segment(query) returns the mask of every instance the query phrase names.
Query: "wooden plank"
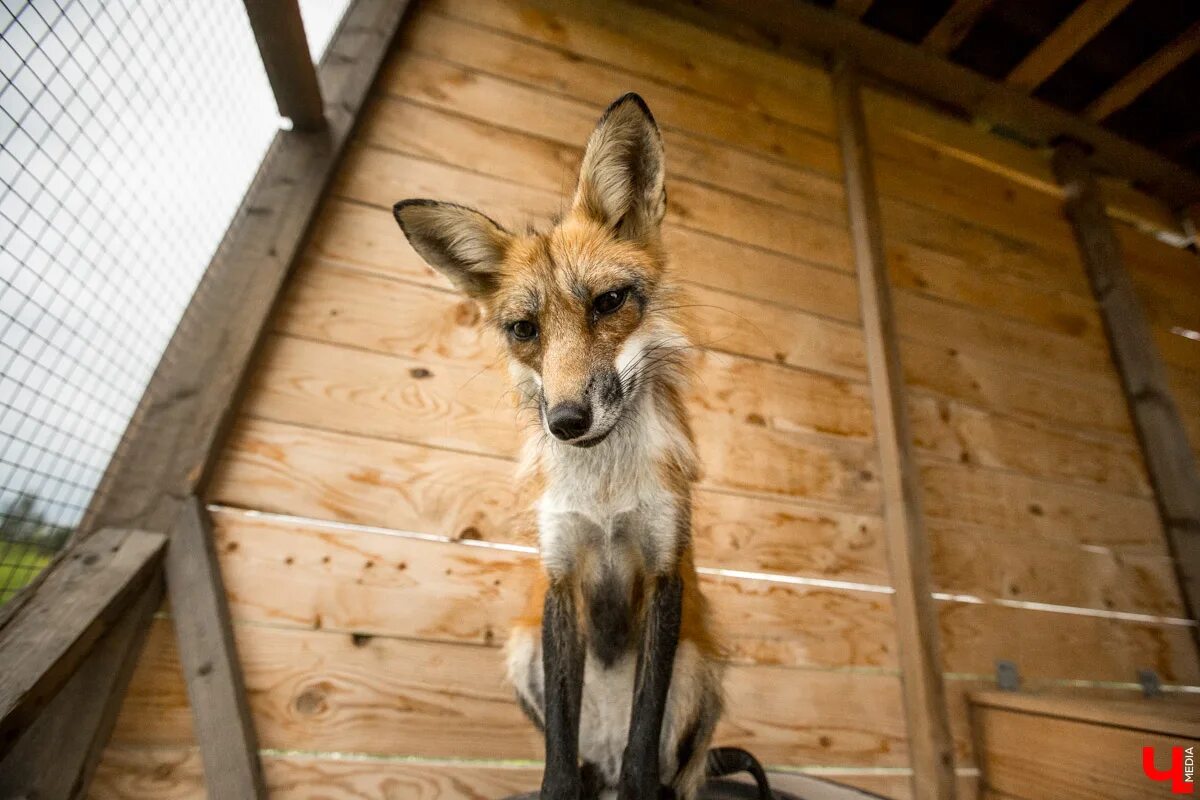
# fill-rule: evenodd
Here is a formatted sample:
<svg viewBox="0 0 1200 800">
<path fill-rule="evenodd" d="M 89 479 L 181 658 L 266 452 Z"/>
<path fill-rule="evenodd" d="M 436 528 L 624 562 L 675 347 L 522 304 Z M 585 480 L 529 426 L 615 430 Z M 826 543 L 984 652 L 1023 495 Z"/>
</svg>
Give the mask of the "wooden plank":
<svg viewBox="0 0 1200 800">
<path fill-rule="evenodd" d="M 232 614 L 237 621 L 276 626 L 310 627 L 330 631 L 496 646 L 507 639 L 511 620 L 521 615 L 537 563 L 534 553 L 428 540 L 361 529 L 349 529 L 300 520 L 250 516 L 231 509 L 217 511 L 216 543 L 229 591 Z M 851 667 L 894 668 L 895 652 L 890 595 L 882 592 L 807 585 L 742 577 L 705 574 L 700 578 L 732 662 L 832 668 Z"/>
<path fill-rule="evenodd" d="M 169 596 L 172 608 L 187 611 L 172 615 L 196 733 L 204 763 L 207 787 L 214 796 L 262 798 L 266 796 L 253 721 L 247 704 L 243 679 L 235 646 L 225 585 L 222 581 L 208 516 L 194 496 L 184 503 L 171 534 L 171 543 L 165 563 Z"/>
<path fill-rule="evenodd" d="M 664 246 L 679 278 L 717 290 L 817 314 L 839 321 L 856 323 L 859 315 L 856 282 L 851 274 L 815 266 L 689 229 L 668 226 L 664 233 Z M 449 285 L 417 256 L 403 236 L 397 236 L 394 217 L 378 208 L 331 197 L 318 217 L 307 251 L 311 256 L 372 272 L 393 275 L 430 286 L 445 287 Z M 729 269 L 730 263 L 743 265 L 738 269 Z"/>
<path fill-rule="evenodd" d="M 941 636 L 941 666 L 946 672 L 979 675 L 993 675 L 997 659 L 1016 662 L 1022 678 L 1081 681 L 1112 681 L 1133 682 L 1139 669 L 1154 669 L 1165 684 L 1200 685 L 1200 669 L 1190 627 L 1177 624 L 1142 622 L 1088 614 L 1066 613 L 986 603 L 942 602 L 938 608 Z"/>
<path fill-rule="evenodd" d="M 482 316 L 474 304 L 443 289 L 429 289 L 329 264 L 308 263 L 299 269 L 277 318 L 276 329 L 308 338 L 442 362 L 475 363 L 478 367 L 500 361 L 494 338 L 481 335 Z M 693 286 L 687 291 L 692 307 L 688 322 L 696 346 L 859 381 L 866 379 L 862 335 L 856 327 L 757 301 Z"/>
<path fill-rule="evenodd" d="M 163 534 L 105 528 L 74 547 L 66 557 L 57 561 L 23 608 L 0 629 L 0 654 L 6 667 L 0 674 L 0 758 L 9 751 L 107 632 L 116 626 L 127 608 L 137 599 L 160 565 L 166 538 Z"/>
<path fill-rule="evenodd" d="M 373 148 L 355 148 L 347 157 L 347 164 L 332 189 L 339 196 L 390 209 L 399 198 L 432 196 L 459 198 L 499 217 L 502 223 L 523 222 L 543 225 L 557 212 L 563 200 L 559 190 L 521 185 L 466 170 L 456 165 L 439 164 Z M 749 199 L 689 184 L 672 184 L 673 194 L 667 212 L 668 223 L 727 238 L 760 249 L 836 268 L 848 262 L 849 250 L 844 228 L 820 220 L 797 217 L 794 212 Z M 560 187 L 565 176 L 561 168 L 556 174 Z"/>
<path fill-rule="evenodd" d="M 1081 4 L 1068 16 L 1018 64 L 1009 73 L 1005 79 L 1006 85 L 1025 92 L 1032 92 L 1080 50 L 1130 4 L 1131 0 L 1084 0 Z"/>
<path fill-rule="evenodd" d="M 1162 529 L 1152 500 L 1112 494 L 1010 473 L 938 461 L 923 461 L 920 470 L 924 510 L 929 517 L 963 522 L 1018 536 L 1037 536 L 1061 542 L 1109 547 L 1131 552 L 1162 553 Z"/>
<path fill-rule="evenodd" d="M 994 0 L 954 0 L 944 14 L 922 39 L 921 46 L 930 51 L 944 56 L 955 50 L 968 35 L 976 23 L 993 4 Z"/>
<path fill-rule="evenodd" d="M 800 64 L 740 44 L 633 4 L 618 2 L 598 4 L 577 0 L 505 0 L 484 4 L 461 0 L 435 0 L 428 7 L 446 16 L 467 21 L 617 68 L 635 80 L 650 79 L 710 97 L 747 113 L 765 115 L 806 128 L 832 129 L 832 110 L 828 77 L 819 65 Z M 834 157 L 828 164 L 830 169 L 841 170 Z"/>
<path fill-rule="evenodd" d="M 985 755 L 983 765 L 985 783 L 1018 799 L 1051 796 L 1065 800 L 1144 800 L 1151 797 L 1171 798 L 1169 785 L 1152 783 L 1142 772 L 1141 755 L 1143 747 L 1154 747 L 1161 753 L 1180 743 L 1177 739 L 1167 736 L 989 709 L 978 715 L 979 733 Z"/>
<path fill-rule="evenodd" d="M 323 103 L 318 78 L 306 38 L 298 0 L 243 0 L 260 54 L 263 66 L 273 91 L 280 116 L 291 119 L 294 131 L 319 131 L 325 124 Z"/>
<path fill-rule="evenodd" d="M 83 798 L 89 790 L 92 776 L 115 724 L 120 699 L 124 696 L 153 615 L 159 606 L 163 592 L 161 573 L 156 573 L 112 629 L 102 638 L 0 764 L 0 794 L 7 797 Z M 81 763 L 82 769 L 68 768 Z"/>
<path fill-rule="evenodd" d="M 330 632 L 250 626 L 235 626 L 261 745 L 274 749 L 435 758 L 540 759 L 541 737 L 519 710 L 511 690 L 504 684 L 501 648 L 348 635 Z M 908 757 L 898 677 L 876 672 L 801 670 L 784 667 L 730 665 L 725 672 L 727 715 L 718 728 L 716 741 L 748 748 L 767 764 L 905 766 Z M 143 747 L 186 746 L 192 743 L 191 726 L 177 659 L 164 621 L 155 625 L 113 737 L 114 745 Z"/>
<path fill-rule="evenodd" d="M 808 163 L 812 157 L 799 152 L 805 142 L 833 136 L 832 118 L 827 113 L 811 115 L 800 124 L 791 124 L 763 114 L 746 113 L 738 104 L 676 89 L 654 77 L 630 75 L 620 62 L 608 64 L 580 58 L 530 40 L 498 35 L 491 30 L 433 13 L 415 18 L 413 27 L 405 32 L 404 46 L 422 55 L 445 59 L 457 65 L 604 107 L 634 82 L 666 129 L 705 135 L 725 143 L 800 163 Z"/>
<path fill-rule="evenodd" d="M 1007 692 L 987 691 L 972 694 L 969 701 L 975 706 L 1092 723 L 1107 726 L 1167 734 L 1186 739 L 1200 740 L 1200 704 L 1167 704 L 1156 698 L 1113 700 L 1084 700 L 1080 698 Z"/>
<path fill-rule="evenodd" d="M 938 634 L 930 592 L 927 545 L 922 528 L 921 496 L 913 482 L 915 474 L 904 389 L 889 282 L 883 248 L 883 235 L 867 134 L 855 69 L 847 59 L 838 59 L 833 70 L 835 108 L 839 124 L 851 230 L 854 243 L 883 489 L 884 522 L 895 595 L 895 604 L 907 721 L 912 751 L 913 789 L 917 798 L 954 798 L 954 762 L 940 671 L 936 663 Z"/>
<path fill-rule="evenodd" d="M 541 780 L 541 765 L 511 765 L 482 762 L 425 760 L 373 761 L 327 755 L 265 755 L 264 764 L 271 795 L 286 800 L 303 800 L 315 794 L 331 797 L 381 797 L 390 792 L 407 800 L 475 800 L 499 797 L 536 790 Z M 190 748 L 139 748 L 115 747 L 109 749 L 90 793 L 93 800 L 205 800 L 199 756 Z M 893 800 L 910 800 L 908 772 L 898 768 L 879 775 L 870 768 L 823 768 L 817 781 L 798 773 L 774 772 L 770 777 L 773 788 L 795 793 L 807 789 L 812 800 L 811 789 L 827 787 L 826 781 L 856 787 Z M 959 799 L 974 799 L 973 776 L 959 776 Z"/>
<path fill-rule="evenodd" d="M 1134 555 L 1027 536 L 1015 537 L 953 520 L 928 519 L 926 525 L 930 540 L 931 566 L 935 589 L 946 593 L 994 599 L 1037 602 L 1079 608 L 1181 617 L 1186 613 L 1174 573 L 1173 564 L 1164 547 L 1159 554 Z"/>
<path fill-rule="evenodd" d="M 889 274 L 894 285 L 920 294 L 1020 320 L 1099 346 L 1104 344 L 1104 330 L 1092 299 L 1061 291 L 1049 291 L 1034 282 L 1008 272 L 989 271 L 986 265 L 893 240 L 888 248 Z"/>
<path fill-rule="evenodd" d="M 1082 114 L 1091 120 L 1099 121 L 1126 107 L 1164 77 L 1200 50 L 1200 22 L 1196 22 L 1174 39 L 1128 73 L 1085 107 Z"/>
<path fill-rule="evenodd" d="M 1087 159 L 1078 145 L 1064 144 L 1055 152 L 1055 169 L 1067 192 L 1066 212 L 1075 227 L 1078 241 L 1109 335 L 1112 356 L 1117 365 L 1173 552 L 1176 556 L 1183 592 L 1193 617 L 1200 611 L 1200 563 L 1192 559 L 1199 550 L 1193 542 L 1200 534 L 1200 470 L 1190 448 L 1160 360 L 1122 260 L 1120 246 L 1105 215 Z"/>
<path fill-rule="evenodd" d="M 997 362 L 960 349 L 953 345 L 934 345 L 902 338 L 900 345 L 906 381 L 912 390 L 958 401 L 993 413 L 1047 424 L 1125 443 L 1131 432 L 1131 423 L 1115 374 L 1100 389 L 1091 384 L 1081 384 L 1009 363 Z"/>
<path fill-rule="evenodd" d="M 1002 126 L 1031 142 L 1048 143 L 1063 136 L 1078 139 L 1094 148 L 1097 165 L 1110 173 L 1137 180 L 1176 207 L 1200 199 L 1200 177 L 1171 161 L 1094 124 L 1002 84 L 995 83 L 969 69 L 813 4 L 786 3 L 786 14 L 780 3 L 759 2 L 750 7 L 732 0 L 647 0 L 648 4 L 717 31 L 788 54 L 829 56 L 841 52 L 852 52 L 881 81 Z"/>
<path fill-rule="evenodd" d="M 1009 365 L 1098 386 L 1111 385 L 1113 368 L 1106 351 L 1099 345 L 994 314 L 944 302 L 901 289 L 896 292 L 896 314 L 900 335 L 929 344 L 952 348 Z"/>
<path fill-rule="evenodd" d="M 1055 427 L 1002 417 L 950 401 L 925 396 L 911 398 L 909 404 L 914 446 L 929 456 L 964 464 L 1015 471 L 1023 475 L 1080 484 L 1087 487 L 1147 498 L 1152 493 L 1136 445 L 1132 440 L 1119 443 L 1082 437 Z"/>
<path fill-rule="evenodd" d="M 282 800 L 308 800 L 314 796 L 329 798 L 388 797 L 409 800 L 474 800 L 503 797 L 538 789 L 542 774 L 541 765 L 511 765 L 481 762 L 422 760 L 379 761 L 339 757 L 335 755 L 267 754 L 262 758 L 270 797 Z M 108 749 L 89 796 L 94 800 L 205 800 L 207 796 L 199 755 L 191 748 L 146 748 L 114 747 Z"/>
</svg>

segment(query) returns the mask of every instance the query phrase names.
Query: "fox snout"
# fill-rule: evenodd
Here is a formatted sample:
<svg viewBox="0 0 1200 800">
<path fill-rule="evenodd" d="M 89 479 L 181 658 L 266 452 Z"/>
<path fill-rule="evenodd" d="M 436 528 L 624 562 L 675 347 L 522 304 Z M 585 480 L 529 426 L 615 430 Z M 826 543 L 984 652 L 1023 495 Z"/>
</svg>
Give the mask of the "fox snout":
<svg viewBox="0 0 1200 800">
<path fill-rule="evenodd" d="M 551 399 L 548 392 L 542 396 L 542 410 L 547 431 L 560 441 L 586 446 L 596 444 L 603 440 L 622 411 L 622 403 L 625 394 L 618 373 L 602 370 L 592 376 L 578 395 Z"/>
<path fill-rule="evenodd" d="M 564 441 L 568 441 L 582 437 L 590 430 L 592 422 L 592 413 L 590 404 L 575 402 L 561 402 L 549 409 L 546 413 L 546 424 L 551 433 L 557 438 Z"/>
</svg>

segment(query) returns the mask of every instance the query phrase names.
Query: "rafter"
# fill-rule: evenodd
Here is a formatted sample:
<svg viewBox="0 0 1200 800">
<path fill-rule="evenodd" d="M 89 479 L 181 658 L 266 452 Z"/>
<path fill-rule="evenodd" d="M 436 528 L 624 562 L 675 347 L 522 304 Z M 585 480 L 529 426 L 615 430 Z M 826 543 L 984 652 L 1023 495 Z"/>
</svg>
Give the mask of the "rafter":
<svg viewBox="0 0 1200 800">
<path fill-rule="evenodd" d="M 1069 16 L 1010 72 L 1005 81 L 1010 86 L 1021 91 L 1032 92 L 1089 42 L 1122 11 L 1130 4 L 1131 0 L 1085 0 L 1082 4 Z"/>
<path fill-rule="evenodd" d="M 921 43 L 922 47 L 932 52 L 944 55 L 956 49 L 967 36 L 983 14 L 994 4 L 994 0 L 955 0 L 943 16 L 926 35 Z"/>
<path fill-rule="evenodd" d="M 1200 21 L 1197 21 L 1182 34 L 1131 71 L 1085 108 L 1083 115 L 1090 119 L 1099 121 L 1124 108 L 1190 57 L 1200 50 Z"/>
<path fill-rule="evenodd" d="M 856 18 L 861 18 L 868 11 L 874 0 L 835 0 L 835 9 L 840 12 Z"/>
</svg>

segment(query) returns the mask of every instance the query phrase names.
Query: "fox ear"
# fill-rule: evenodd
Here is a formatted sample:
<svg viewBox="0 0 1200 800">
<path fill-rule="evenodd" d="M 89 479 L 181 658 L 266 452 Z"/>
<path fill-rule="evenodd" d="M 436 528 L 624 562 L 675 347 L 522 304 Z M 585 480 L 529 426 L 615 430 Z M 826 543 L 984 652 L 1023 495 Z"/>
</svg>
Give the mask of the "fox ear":
<svg viewBox="0 0 1200 800">
<path fill-rule="evenodd" d="M 634 92 L 617 99 L 606 111 L 588 140 L 573 204 L 574 211 L 613 229 L 619 237 L 632 239 L 656 234 L 665 212 L 664 155 L 662 139 L 657 124 L 643 99 Z"/>
<path fill-rule="evenodd" d="M 394 216 L 413 247 L 423 259 L 452 282 L 463 293 L 475 299 L 483 299 L 496 289 L 498 269 L 512 236 L 485 215 L 463 206 L 422 199 L 409 199 L 397 203 L 393 209 Z"/>
</svg>

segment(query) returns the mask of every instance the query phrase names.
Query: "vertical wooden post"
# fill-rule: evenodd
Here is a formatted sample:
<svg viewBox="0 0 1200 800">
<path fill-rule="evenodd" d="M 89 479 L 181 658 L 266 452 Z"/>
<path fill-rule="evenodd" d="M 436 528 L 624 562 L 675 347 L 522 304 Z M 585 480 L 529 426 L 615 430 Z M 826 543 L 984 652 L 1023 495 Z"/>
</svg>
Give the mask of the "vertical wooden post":
<svg viewBox="0 0 1200 800">
<path fill-rule="evenodd" d="M 321 130 L 325 125 L 323 103 L 318 77 L 308 46 L 300 11 L 298 0 L 243 0 L 268 78 L 273 91 L 280 115 L 292 119 L 293 130 L 306 131 Z"/>
<path fill-rule="evenodd" d="M 882 226 L 864 115 L 854 66 L 847 58 L 839 56 L 833 65 L 833 85 L 849 219 L 855 257 L 883 491 L 885 534 L 892 580 L 906 716 L 913 771 L 913 796 L 919 800 L 947 800 L 955 797 L 954 756 L 940 662 L 937 618 L 930 587 L 928 546 L 924 535 L 917 474 L 913 461 L 904 383 L 884 252 Z"/>
<path fill-rule="evenodd" d="M 207 790 L 210 797 L 265 798 L 266 794 L 252 717 L 248 706 L 225 593 L 206 512 L 194 496 L 185 501 L 173 529 L 166 559 L 166 578 L 178 648 L 202 759 Z"/>
<path fill-rule="evenodd" d="M 1148 325 L 1122 261 L 1119 243 L 1107 215 L 1099 189 L 1082 145 L 1069 141 L 1057 147 L 1053 162 L 1056 175 L 1064 189 L 1066 214 L 1071 223 L 1105 328 L 1112 356 L 1118 370 L 1175 562 L 1182 590 L 1192 618 L 1200 613 L 1200 476 Z"/>
</svg>

